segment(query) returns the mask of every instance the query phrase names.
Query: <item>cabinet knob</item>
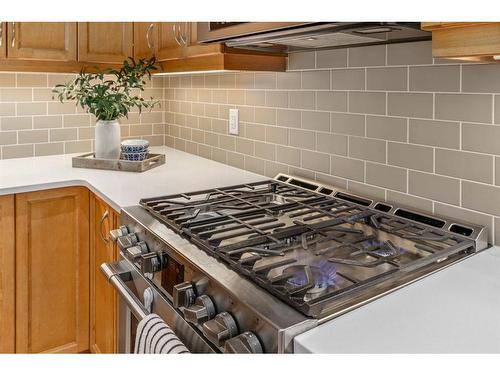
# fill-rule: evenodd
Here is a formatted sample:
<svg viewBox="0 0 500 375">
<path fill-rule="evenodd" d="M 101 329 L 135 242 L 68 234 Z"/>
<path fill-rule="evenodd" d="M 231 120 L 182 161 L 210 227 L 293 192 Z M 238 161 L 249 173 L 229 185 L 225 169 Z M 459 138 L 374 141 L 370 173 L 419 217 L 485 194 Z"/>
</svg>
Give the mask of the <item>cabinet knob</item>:
<svg viewBox="0 0 500 375">
<path fill-rule="evenodd" d="M 195 303 L 188 307 L 184 307 L 184 316 L 187 321 L 196 324 L 201 324 L 213 318 L 216 312 L 215 307 L 211 299 L 206 295 L 202 295 L 195 299 Z"/>
<path fill-rule="evenodd" d="M 225 342 L 224 349 L 225 353 L 257 354 L 264 353 L 260 342 L 258 338 L 254 333 L 247 331 L 233 338 L 229 339 Z"/>
<path fill-rule="evenodd" d="M 226 312 L 222 312 L 217 315 L 214 319 L 208 321 L 203 324 L 203 332 L 206 337 L 214 344 L 219 347 L 223 345 L 225 341 L 231 338 L 236 336 L 238 333 L 238 329 L 236 323 L 234 319 L 230 314 Z"/>
</svg>

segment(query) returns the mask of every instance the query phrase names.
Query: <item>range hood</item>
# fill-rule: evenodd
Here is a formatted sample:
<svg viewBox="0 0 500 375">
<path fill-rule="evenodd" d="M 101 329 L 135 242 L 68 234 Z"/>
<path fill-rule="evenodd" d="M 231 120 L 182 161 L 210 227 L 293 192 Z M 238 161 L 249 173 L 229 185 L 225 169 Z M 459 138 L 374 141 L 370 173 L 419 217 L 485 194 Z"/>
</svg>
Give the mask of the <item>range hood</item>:
<svg viewBox="0 0 500 375">
<path fill-rule="evenodd" d="M 356 23 L 338 22 L 305 23 L 289 22 L 276 23 L 252 22 L 206 22 L 198 24 L 198 41 L 204 43 L 216 42 L 225 43 L 227 47 L 231 47 L 271 52 L 291 52 L 315 49 L 326 49 L 379 44 L 397 43 L 414 41 L 431 40 L 431 33 L 420 29 L 420 23 L 404 22 L 360 22 Z"/>
</svg>

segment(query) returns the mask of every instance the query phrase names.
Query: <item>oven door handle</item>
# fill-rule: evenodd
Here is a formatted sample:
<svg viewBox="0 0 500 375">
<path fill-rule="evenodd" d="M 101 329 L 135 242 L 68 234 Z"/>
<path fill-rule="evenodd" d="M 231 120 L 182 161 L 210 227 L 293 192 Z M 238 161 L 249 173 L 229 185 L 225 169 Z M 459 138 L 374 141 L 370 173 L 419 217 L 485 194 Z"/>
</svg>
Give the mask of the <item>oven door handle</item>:
<svg viewBox="0 0 500 375">
<path fill-rule="evenodd" d="M 146 317 L 151 311 L 151 305 L 153 302 L 153 294 L 149 287 L 145 291 L 145 295 L 148 294 L 150 305 L 147 309 L 136 296 L 132 292 L 126 285 L 121 278 L 108 264 L 105 263 L 101 265 L 101 270 L 107 277 L 109 282 L 119 294 L 121 298 L 126 304 L 134 315 L 139 321 Z"/>
</svg>

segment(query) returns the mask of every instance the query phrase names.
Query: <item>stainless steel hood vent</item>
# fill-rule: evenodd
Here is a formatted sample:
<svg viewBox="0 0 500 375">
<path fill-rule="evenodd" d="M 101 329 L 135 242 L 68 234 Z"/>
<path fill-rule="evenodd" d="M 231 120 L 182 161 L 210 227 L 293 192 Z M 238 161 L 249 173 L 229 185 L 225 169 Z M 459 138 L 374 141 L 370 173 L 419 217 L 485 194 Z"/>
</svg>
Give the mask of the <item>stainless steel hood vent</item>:
<svg viewBox="0 0 500 375">
<path fill-rule="evenodd" d="M 315 49 L 338 48 L 367 45 L 407 42 L 431 39 L 431 33 L 420 30 L 420 23 L 408 23 L 398 22 L 394 23 L 384 22 L 338 23 L 256 23 L 244 23 L 201 23 L 200 27 L 201 33 L 199 40 L 206 43 L 213 42 L 223 42 L 229 47 L 233 47 L 272 52 L 291 52 Z"/>
</svg>

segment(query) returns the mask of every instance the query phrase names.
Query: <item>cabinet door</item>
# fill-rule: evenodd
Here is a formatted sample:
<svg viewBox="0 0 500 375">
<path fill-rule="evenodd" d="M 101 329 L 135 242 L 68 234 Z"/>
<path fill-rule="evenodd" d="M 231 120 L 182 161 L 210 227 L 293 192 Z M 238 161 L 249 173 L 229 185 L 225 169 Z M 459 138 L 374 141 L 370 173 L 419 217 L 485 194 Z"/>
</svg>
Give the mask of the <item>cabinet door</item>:
<svg viewBox="0 0 500 375">
<path fill-rule="evenodd" d="M 224 52 L 223 45 L 218 43 L 202 44 L 198 43 L 197 32 L 197 22 L 189 22 L 185 23 L 181 23 L 181 29 L 185 38 L 183 39 L 187 41 L 185 55 L 189 57 L 196 56 L 211 54 L 220 53 Z"/>
<path fill-rule="evenodd" d="M 77 55 L 76 43 L 77 41 L 77 30 L 76 23 L 68 22 L 7 22 L 7 57 L 15 59 L 49 60 L 62 61 L 76 61 Z"/>
<path fill-rule="evenodd" d="M 111 229 L 116 228 L 118 215 L 106 204 L 100 199 L 93 196 L 91 202 L 91 259 L 90 263 L 91 267 L 91 314 L 90 318 L 91 324 L 91 331 L 90 335 L 91 345 L 91 351 L 95 353 L 115 353 L 117 345 L 117 337 L 116 333 L 117 321 L 117 299 L 116 294 L 113 288 L 108 282 L 100 270 L 100 265 L 103 263 L 115 262 L 118 258 L 118 252 L 115 243 L 110 240 L 108 234 Z"/>
<path fill-rule="evenodd" d="M 129 22 L 87 22 L 83 23 L 78 23 L 78 43 L 79 61 L 83 62 L 106 63 L 117 63 L 121 64 L 127 58 L 133 56 L 133 23 Z"/>
<path fill-rule="evenodd" d="M 14 199 L 13 195 L 0 196 L 0 294 L 0 353 L 15 353 L 15 242 Z"/>
<path fill-rule="evenodd" d="M 7 28 L 6 22 L 0 22 L 0 59 L 5 58 L 6 56 L 6 40 L 7 40 L 6 36 L 7 32 L 6 31 L 6 26 Z"/>
<path fill-rule="evenodd" d="M 152 22 L 135 22 L 134 25 L 134 57 L 138 59 L 141 58 L 149 58 L 157 55 L 158 39 L 158 23 Z"/>
<path fill-rule="evenodd" d="M 172 59 L 176 59 L 183 58 L 185 53 L 184 46 L 181 41 L 180 36 L 181 30 L 178 22 L 162 22 L 157 24 L 157 57 L 158 61 L 162 61 Z"/>
<path fill-rule="evenodd" d="M 57 352 L 75 353 L 89 351 L 89 191 L 83 187 L 69 187 L 65 188 L 17 194 L 15 202 L 16 206 L 16 352 L 23 353 Z"/>
</svg>

